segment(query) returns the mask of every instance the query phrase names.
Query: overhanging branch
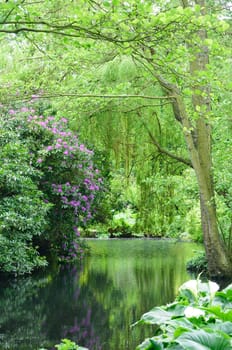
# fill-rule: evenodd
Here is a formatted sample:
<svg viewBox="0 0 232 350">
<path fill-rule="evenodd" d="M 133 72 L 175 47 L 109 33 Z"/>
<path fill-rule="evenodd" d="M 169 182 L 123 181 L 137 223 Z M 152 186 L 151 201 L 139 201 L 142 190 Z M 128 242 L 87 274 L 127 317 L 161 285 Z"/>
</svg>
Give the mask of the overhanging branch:
<svg viewBox="0 0 232 350">
<path fill-rule="evenodd" d="M 34 99 L 34 100 L 39 99 L 48 99 L 64 97 L 77 98 L 97 98 L 116 99 L 122 99 L 133 98 L 157 100 L 170 100 L 175 97 L 173 96 L 159 96 L 145 95 L 127 94 L 115 95 L 105 94 L 107 95 L 101 94 L 88 94 L 68 93 L 62 93 L 48 94 L 44 93 L 46 94 L 38 94 L 32 95 L 22 98 L 10 95 L 11 100 L 13 98 L 17 101 L 25 102 Z"/>
<path fill-rule="evenodd" d="M 156 146 L 160 153 L 164 154 L 173 159 L 177 160 L 177 161 L 182 163 L 188 166 L 193 168 L 193 166 L 190 160 L 179 156 L 172 153 L 162 147 L 157 140 L 154 135 L 151 131 L 147 125 L 143 120 L 142 123 L 143 125 L 147 131 L 150 138 L 153 144 Z M 139 113 L 137 114 L 140 116 L 141 116 Z"/>
</svg>

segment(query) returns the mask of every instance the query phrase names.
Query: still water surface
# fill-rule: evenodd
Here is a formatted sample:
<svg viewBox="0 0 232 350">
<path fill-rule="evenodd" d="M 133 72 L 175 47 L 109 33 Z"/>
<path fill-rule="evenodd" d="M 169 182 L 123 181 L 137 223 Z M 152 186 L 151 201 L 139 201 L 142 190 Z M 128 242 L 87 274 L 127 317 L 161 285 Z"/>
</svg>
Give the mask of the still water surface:
<svg viewBox="0 0 232 350">
<path fill-rule="evenodd" d="M 0 350 L 38 350 L 41 346 L 51 350 L 62 338 L 72 339 L 92 350 L 133 350 L 146 336 L 151 335 L 152 330 L 139 326 L 131 329 L 130 325 L 139 319 L 142 314 L 157 305 L 166 304 L 174 299 L 179 286 L 190 277 L 185 269 L 185 264 L 188 259 L 193 256 L 193 251 L 200 248 L 195 244 L 189 243 L 178 243 L 145 239 L 137 240 L 91 240 L 87 242 L 91 248 L 91 255 L 84 259 L 82 266 L 54 269 L 39 276 L 35 276 L 15 281 L 0 283 Z"/>
</svg>

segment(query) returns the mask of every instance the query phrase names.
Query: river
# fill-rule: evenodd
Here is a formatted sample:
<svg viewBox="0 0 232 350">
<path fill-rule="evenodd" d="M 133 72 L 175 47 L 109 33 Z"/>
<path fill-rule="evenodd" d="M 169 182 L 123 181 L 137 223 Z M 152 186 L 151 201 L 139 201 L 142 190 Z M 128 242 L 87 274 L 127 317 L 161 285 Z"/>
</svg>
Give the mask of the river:
<svg viewBox="0 0 232 350">
<path fill-rule="evenodd" d="M 194 255 L 193 251 L 202 248 L 195 244 L 145 239 L 123 240 L 113 239 L 109 240 L 88 240 L 91 252 L 80 265 L 68 267 L 54 267 L 38 275 L 9 281 L 1 281 L 0 286 L 0 350 L 38 350 L 39 348 L 54 349 L 54 344 L 59 343 L 61 338 L 68 338 L 77 341 L 79 345 L 87 347 L 91 350 L 132 350 L 147 336 L 152 335 L 152 328 L 137 326 L 131 329 L 131 324 L 138 320 L 144 312 L 149 311 L 152 307 L 173 301 L 181 284 L 192 277 L 185 270 L 186 261 Z"/>
</svg>

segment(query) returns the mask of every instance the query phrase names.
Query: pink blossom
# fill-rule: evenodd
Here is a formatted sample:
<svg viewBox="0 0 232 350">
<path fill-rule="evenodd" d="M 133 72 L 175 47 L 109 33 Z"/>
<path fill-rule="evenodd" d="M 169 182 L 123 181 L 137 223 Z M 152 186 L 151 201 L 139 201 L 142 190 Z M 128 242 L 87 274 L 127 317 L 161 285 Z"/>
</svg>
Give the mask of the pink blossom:
<svg viewBox="0 0 232 350">
<path fill-rule="evenodd" d="M 28 112 L 30 110 L 26 107 L 22 107 L 21 110 L 21 112 Z"/>
</svg>

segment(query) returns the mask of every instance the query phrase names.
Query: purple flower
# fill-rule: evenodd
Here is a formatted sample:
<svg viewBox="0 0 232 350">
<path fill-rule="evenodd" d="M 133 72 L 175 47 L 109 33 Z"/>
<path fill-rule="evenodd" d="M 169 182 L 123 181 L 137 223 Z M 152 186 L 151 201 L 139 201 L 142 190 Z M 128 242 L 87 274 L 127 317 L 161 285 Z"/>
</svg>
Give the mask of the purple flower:
<svg viewBox="0 0 232 350">
<path fill-rule="evenodd" d="M 43 159 L 42 158 L 38 158 L 37 161 L 37 163 L 42 163 Z"/>
<path fill-rule="evenodd" d="M 30 110 L 26 107 L 22 107 L 21 110 L 21 112 L 28 112 Z"/>
<path fill-rule="evenodd" d="M 36 99 L 40 96 L 35 94 L 34 94 L 30 97 L 33 99 Z"/>
<path fill-rule="evenodd" d="M 41 121 L 37 123 L 39 124 L 39 125 L 43 127 L 46 127 L 46 122 L 45 121 Z"/>
</svg>

